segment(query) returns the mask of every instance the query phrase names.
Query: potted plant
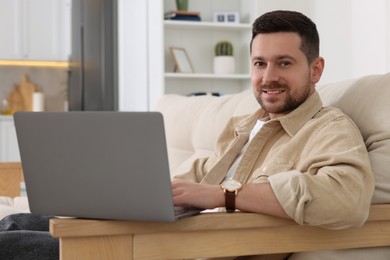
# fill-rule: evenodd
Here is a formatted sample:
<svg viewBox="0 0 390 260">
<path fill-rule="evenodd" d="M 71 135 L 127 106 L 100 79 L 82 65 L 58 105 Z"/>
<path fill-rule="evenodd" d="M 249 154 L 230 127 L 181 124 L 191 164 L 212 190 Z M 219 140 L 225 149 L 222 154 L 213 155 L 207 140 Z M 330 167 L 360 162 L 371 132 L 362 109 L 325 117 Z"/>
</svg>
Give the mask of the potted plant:
<svg viewBox="0 0 390 260">
<path fill-rule="evenodd" d="M 188 9 L 188 0 L 176 0 L 176 4 L 177 10 L 183 11 L 187 11 Z"/>
<path fill-rule="evenodd" d="M 233 54 L 233 46 L 231 42 L 227 41 L 219 41 L 215 46 L 214 68 L 214 73 L 217 74 L 234 74 L 235 72 L 235 62 Z"/>
</svg>

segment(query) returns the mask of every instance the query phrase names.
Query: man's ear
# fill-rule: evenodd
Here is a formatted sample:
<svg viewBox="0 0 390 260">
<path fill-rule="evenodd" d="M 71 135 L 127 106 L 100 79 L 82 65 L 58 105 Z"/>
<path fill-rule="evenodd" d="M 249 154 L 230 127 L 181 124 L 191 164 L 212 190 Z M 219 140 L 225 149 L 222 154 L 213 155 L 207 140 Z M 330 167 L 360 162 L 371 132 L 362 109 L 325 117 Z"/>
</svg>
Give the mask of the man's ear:
<svg viewBox="0 0 390 260">
<path fill-rule="evenodd" d="M 313 61 L 311 65 L 311 70 L 312 74 L 311 80 L 313 84 L 318 83 L 322 75 L 324 69 L 325 63 L 324 59 L 321 57 L 317 57 L 315 61 Z"/>
</svg>

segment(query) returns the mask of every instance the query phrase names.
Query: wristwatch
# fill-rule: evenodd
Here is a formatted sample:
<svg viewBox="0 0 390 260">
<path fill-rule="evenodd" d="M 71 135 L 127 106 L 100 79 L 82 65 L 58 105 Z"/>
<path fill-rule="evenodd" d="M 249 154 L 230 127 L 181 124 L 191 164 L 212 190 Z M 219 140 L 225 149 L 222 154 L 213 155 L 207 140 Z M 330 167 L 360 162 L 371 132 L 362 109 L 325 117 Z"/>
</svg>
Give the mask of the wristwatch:
<svg viewBox="0 0 390 260">
<path fill-rule="evenodd" d="M 231 178 L 222 183 L 221 186 L 225 194 L 225 205 L 226 211 L 230 213 L 235 211 L 235 199 L 238 192 L 239 191 L 241 190 L 242 186 L 243 185 L 239 182 Z"/>
</svg>

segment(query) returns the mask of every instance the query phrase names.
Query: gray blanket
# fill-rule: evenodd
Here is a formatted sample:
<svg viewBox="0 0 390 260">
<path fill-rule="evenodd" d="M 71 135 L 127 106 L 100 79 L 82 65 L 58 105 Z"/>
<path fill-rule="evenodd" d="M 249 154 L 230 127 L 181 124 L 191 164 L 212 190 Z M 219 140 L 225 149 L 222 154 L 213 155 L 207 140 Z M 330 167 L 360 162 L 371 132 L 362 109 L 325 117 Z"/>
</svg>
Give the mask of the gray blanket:
<svg viewBox="0 0 390 260">
<path fill-rule="evenodd" d="M 49 219 L 54 216 L 35 216 L 30 214 L 22 213 L 7 216 L 0 221 L 0 259 L 8 260 L 29 260 L 33 259 L 46 260 L 54 260 L 59 259 L 59 245 L 58 238 L 53 238 L 48 231 L 49 227 Z"/>
</svg>

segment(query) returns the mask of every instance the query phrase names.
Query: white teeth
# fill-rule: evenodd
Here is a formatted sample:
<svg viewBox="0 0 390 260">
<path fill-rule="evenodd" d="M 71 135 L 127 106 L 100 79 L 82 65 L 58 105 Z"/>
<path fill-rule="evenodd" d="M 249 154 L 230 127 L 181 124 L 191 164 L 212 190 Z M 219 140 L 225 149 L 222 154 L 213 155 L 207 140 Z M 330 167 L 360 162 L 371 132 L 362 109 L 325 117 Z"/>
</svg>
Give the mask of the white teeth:
<svg viewBox="0 0 390 260">
<path fill-rule="evenodd" d="M 278 94 L 283 92 L 279 90 L 277 90 L 273 91 L 267 90 L 269 91 L 264 91 L 271 94 Z"/>
</svg>

